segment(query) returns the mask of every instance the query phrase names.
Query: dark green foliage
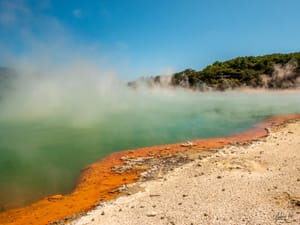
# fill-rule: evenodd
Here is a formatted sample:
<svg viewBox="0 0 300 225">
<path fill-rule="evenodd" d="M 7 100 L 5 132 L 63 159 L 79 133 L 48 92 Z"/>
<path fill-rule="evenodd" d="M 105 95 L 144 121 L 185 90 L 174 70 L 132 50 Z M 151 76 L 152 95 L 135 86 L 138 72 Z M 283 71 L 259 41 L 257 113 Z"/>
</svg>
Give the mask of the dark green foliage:
<svg viewBox="0 0 300 225">
<path fill-rule="evenodd" d="M 240 57 L 223 62 L 219 62 L 217 61 L 203 69 L 202 71 L 197 71 L 190 69 L 188 69 L 173 75 L 171 84 L 175 86 L 180 86 L 198 89 L 209 88 L 220 90 L 224 90 L 230 88 L 235 88 L 243 86 L 251 87 L 255 88 L 259 87 L 274 88 L 287 88 L 296 87 L 297 83 L 297 79 L 300 75 L 300 52 L 295 53 L 285 54 L 275 54 L 253 57 L 254 56 Z M 275 71 L 275 65 L 280 65 L 283 72 L 281 73 L 287 73 L 280 76 L 274 75 Z M 288 68 L 285 68 L 286 65 L 292 65 Z"/>
</svg>

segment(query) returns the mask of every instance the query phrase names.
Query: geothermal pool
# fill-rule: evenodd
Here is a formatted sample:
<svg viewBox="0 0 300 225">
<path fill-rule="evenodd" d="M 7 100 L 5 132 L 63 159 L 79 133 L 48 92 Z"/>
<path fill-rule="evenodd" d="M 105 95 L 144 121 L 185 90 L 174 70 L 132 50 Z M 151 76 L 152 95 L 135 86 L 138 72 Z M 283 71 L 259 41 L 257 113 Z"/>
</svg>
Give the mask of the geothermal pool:
<svg viewBox="0 0 300 225">
<path fill-rule="evenodd" d="M 199 138 L 226 136 L 249 129 L 255 124 L 272 115 L 292 113 L 300 113 L 300 92 L 279 93 L 275 92 L 241 92 L 203 93 L 179 90 L 163 90 L 159 89 L 147 90 L 129 90 L 125 87 L 122 91 L 80 92 L 74 95 L 72 91 L 66 92 L 53 91 L 48 88 L 46 93 L 43 89 L 38 92 L 24 91 L 22 95 L 11 94 L 0 100 L 0 211 L 25 205 L 46 196 L 61 193 L 67 193 L 72 190 L 80 173 L 80 169 L 90 163 L 98 160 L 111 152 L 147 146 L 180 142 L 192 139 Z"/>
</svg>

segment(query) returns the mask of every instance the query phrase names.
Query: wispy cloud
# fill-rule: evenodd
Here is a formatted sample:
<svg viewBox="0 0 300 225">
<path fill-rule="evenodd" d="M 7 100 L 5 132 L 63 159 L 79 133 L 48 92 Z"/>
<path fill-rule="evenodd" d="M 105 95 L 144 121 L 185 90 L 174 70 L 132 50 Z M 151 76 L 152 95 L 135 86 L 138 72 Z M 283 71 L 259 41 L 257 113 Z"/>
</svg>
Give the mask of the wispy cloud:
<svg viewBox="0 0 300 225">
<path fill-rule="evenodd" d="M 69 28 L 62 19 L 48 12 L 54 10 L 55 6 L 52 6 L 50 0 L 41 0 L 40 5 L 33 5 L 29 0 L 0 0 L 0 64 L 14 67 L 15 64 L 28 64 L 27 62 L 34 67 L 38 65 L 42 67 L 49 64 L 54 65 L 59 65 L 76 60 L 83 60 L 90 61 L 99 66 L 105 68 L 109 67 L 113 68 L 122 67 L 121 61 L 123 60 L 122 55 L 128 47 L 126 43 L 122 41 L 108 45 L 103 43 L 99 38 L 93 42 L 91 41 L 87 42 L 83 39 L 78 40 L 76 35 Z M 85 17 L 87 12 L 80 8 L 69 8 L 69 16 L 80 19 Z M 111 53 L 112 49 L 115 52 Z"/>
<path fill-rule="evenodd" d="M 30 54 L 40 54 L 37 58 L 41 58 L 44 55 L 43 52 L 55 52 L 55 50 L 59 51 L 62 47 L 71 42 L 67 30 L 62 22 L 54 16 L 43 13 L 43 8 L 51 6 L 44 0 L 45 5 L 35 5 L 35 7 L 31 6 L 27 0 L 0 0 L 0 62 L 6 64 L 13 64 L 13 61 L 22 56 L 26 51 L 26 58 Z M 48 3 L 52 3 L 49 0 Z"/>
<path fill-rule="evenodd" d="M 80 9 L 74 9 L 72 12 L 73 16 L 77 18 L 81 18 L 83 14 L 82 15 L 82 10 Z"/>
<path fill-rule="evenodd" d="M 30 9 L 28 8 L 23 0 L 13 0 L 9 1 L 1 1 L 0 4 L 0 24 L 5 26 L 8 25 L 12 25 L 22 21 L 22 18 L 27 18 L 31 13 Z"/>
</svg>

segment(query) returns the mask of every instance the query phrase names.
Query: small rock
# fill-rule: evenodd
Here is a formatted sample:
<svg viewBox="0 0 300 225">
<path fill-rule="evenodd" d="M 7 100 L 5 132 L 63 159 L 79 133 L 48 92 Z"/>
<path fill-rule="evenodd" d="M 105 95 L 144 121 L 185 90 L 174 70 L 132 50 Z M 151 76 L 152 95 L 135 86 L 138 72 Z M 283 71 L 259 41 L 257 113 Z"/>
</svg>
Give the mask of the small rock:
<svg viewBox="0 0 300 225">
<path fill-rule="evenodd" d="M 182 197 L 187 197 L 188 195 L 187 194 L 183 194 Z"/>
<path fill-rule="evenodd" d="M 221 176 L 217 176 L 217 179 L 221 179 L 222 177 Z"/>
<path fill-rule="evenodd" d="M 158 214 L 155 212 L 151 212 L 145 215 L 149 216 L 147 217 L 154 217 Z"/>
<path fill-rule="evenodd" d="M 63 198 L 63 196 L 59 194 L 57 195 L 55 195 L 48 197 L 48 201 L 56 201 L 64 199 Z"/>
<path fill-rule="evenodd" d="M 296 206 L 300 207 L 300 200 L 295 200 L 294 203 Z"/>
<path fill-rule="evenodd" d="M 159 197 L 161 195 L 157 194 L 150 194 L 150 197 Z"/>
<path fill-rule="evenodd" d="M 104 210 L 103 212 L 102 210 L 101 215 L 105 215 Z"/>
<path fill-rule="evenodd" d="M 191 142 L 189 141 L 188 141 L 186 142 L 181 144 L 182 147 L 187 147 L 195 145 Z"/>
<path fill-rule="evenodd" d="M 124 161 L 128 159 L 130 157 L 126 156 L 122 156 L 121 159 L 122 160 Z"/>
</svg>

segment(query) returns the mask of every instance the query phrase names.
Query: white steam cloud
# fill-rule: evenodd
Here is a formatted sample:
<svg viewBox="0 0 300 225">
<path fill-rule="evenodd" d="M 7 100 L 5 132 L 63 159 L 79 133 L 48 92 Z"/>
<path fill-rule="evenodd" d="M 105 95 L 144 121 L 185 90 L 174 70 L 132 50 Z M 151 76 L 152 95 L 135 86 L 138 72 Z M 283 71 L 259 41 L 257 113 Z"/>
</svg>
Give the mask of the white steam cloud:
<svg viewBox="0 0 300 225">
<path fill-rule="evenodd" d="M 271 77 L 264 75 L 261 76 L 263 83 L 264 81 L 264 86 L 267 88 L 298 88 L 300 87 L 299 76 L 296 72 L 297 65 L 297 61 L 292 61 L 284 65 L 278 64 L 274 64 L 274 71 Z"/>
<path fill-rule="evenodd" d="M 21 38 L 21 43 L 18 43 L 24 51 L 17 54 L 0 36 L 0 58 L 4 64 L 15 71 L 16 75 L 10 78 L 9 87 L 0 98 L 0 124 L 2 131 L 0 166 L 0 170 L 5 174 L 0 179 L 7 178 L 0 187 L 0 198 L 5 199 L 0 204 L 0 211 L 12 202 L 11 196 L 17 196 L 20 201 L 19 205 L 32 201 L 29 193 L 20 191 L 24 185 L 37 182 L 41 196 L 72 189 L 73 185 L 71 180 L 78 175 L 79 168 L 96 159 L 107 149 L 116 151 L 133 147 L 182 141 L 188 138 L 209 137 L 228 134 L 227 125 L 233 126 L 232 130 L 240 130 L 240 124 L 248 121 L 252 122 L 269 115 L 283 113 L 300 112 L 299 93 L 293 93 L 287 96 L 267 93 L 254 94 L 237 92 L 219 93 L 202 93 L 179 89 L 164 89 L 170 82 L 170 76 L 166 76 L 162 86 L 151 89 L 144 87 L 136 90 L 127 86 L 125 81 L 118 76 L 119 66 L 111 62 L 106 54 L 102 53 L 99 43 L 84 44 L 74 41 L 62 24 L 55 18 L 47 16 L 33 16 L 23 0 L 13 0 L 7 5 L 0 5 L 0 26 L 9 25 L 15 35 Z M 31 26 L 40 32 L 38 36 L 32 32 Z M 19 163 L 19 170 L 8 166 Z M 39 192 L 27 187 L 30 194 Z M 58 186 L 55 190 L 43 190 L 52 187 Z M 21 22 L 22 15 L 27 16 Z M 38 163 L 38 167 L 31 166 Z M 20 182 L 18 178 L 25 178 Z"/>
</svg>

